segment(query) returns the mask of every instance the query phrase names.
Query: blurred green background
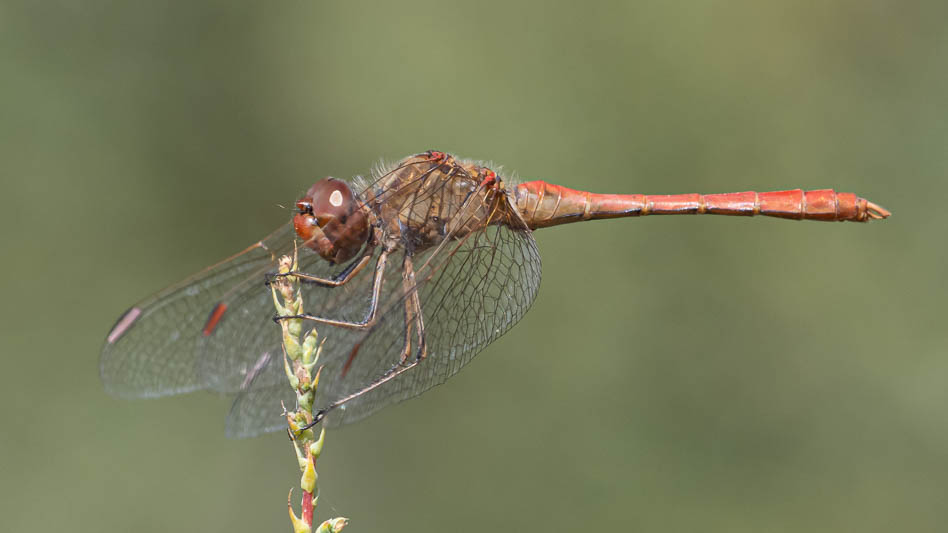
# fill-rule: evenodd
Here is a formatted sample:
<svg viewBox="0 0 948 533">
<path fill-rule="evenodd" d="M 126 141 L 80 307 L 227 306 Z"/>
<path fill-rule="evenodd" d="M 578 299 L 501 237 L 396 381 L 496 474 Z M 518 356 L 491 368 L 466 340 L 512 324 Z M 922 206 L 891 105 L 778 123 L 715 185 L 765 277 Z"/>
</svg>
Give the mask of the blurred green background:
<svg viewBox="0 0 948 533">
<path fill-rule="evenodd" d="M 330 432 L 320 468 L 320 517 L 351 516 L 350 531 L 944 531 L 948 524 L 948 337 L 944 323 L 948 119 L 948 3 L 891 1 L 473 2 L 84 2 L 0 1 L 0 167 L 3 195 L 0 345 L 0 529 L 7 531 L 288 531 L 284 497 L 298 479 L 285 435 L 228 442 L 222 429 L 228 402 L 205 392 L 158 401 L 122 402 L 103 393 L 97 377 L 97 356 L 110 325 L 133 301 L 251 243 L 286 219 L 285 210 L 317 177 L 366 173 L 375 162 L 433 148 L 503 164 L 521 176 L 604 192 L 673 193 L 832 187 L 870 198 L 895 212 L 891 220 L 867 225 L 708 217 L 657 217 L 574 225 L 538 232 L 545 273 L 538 300 L 524 320 L 448 384 L 353 426 Z"/>
</svg>

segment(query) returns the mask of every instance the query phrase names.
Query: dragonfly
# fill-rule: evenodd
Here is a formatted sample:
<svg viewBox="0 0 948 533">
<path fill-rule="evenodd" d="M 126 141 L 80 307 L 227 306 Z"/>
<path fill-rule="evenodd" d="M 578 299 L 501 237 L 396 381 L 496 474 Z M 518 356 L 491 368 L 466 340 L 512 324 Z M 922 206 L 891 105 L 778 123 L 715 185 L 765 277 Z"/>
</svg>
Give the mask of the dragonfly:
<svg viewBox="0 0 948 533">
<path fill-rule="evenodd" d="M 357 421 L 387 406 L 414 397 L 447 380 L 518 322 L 535 300 L 541 277 L 541 259 L 532 233 L 538 229 L 588 220 L 675 214 L 760 215 L 801 220 L 865 222 L 888 217 L 889 211 L 854 194 L 823 190 L 661 195 L 590 193 L 540 181 L 512 183 L 483 164 L 430 150 L 377 169 L 370 178 L 318 180 L 295 205 L 294 219 L 242 251 L 130 307 L 108 333 L 101 353 L 100 374 L 106 390 L 120 397 L 156 397 L 207 389 L 234 397 L 226 423 L 227 436 L 241 438 L 286 428 L 279 405 L 296 401 L 283 370 L 281 337 L 272 322 L 297 317 L 315 326 L 326 341 L 319 361 L 323 365 L 313 418 L 331 428 Z M 305 314 L 275 317 L 268 282 L 281 275 L 293 275 L 301 281 L 305 297 Z M 279 275 L 277 261 L 299 249 L 298 270 Z"/>
</svg>

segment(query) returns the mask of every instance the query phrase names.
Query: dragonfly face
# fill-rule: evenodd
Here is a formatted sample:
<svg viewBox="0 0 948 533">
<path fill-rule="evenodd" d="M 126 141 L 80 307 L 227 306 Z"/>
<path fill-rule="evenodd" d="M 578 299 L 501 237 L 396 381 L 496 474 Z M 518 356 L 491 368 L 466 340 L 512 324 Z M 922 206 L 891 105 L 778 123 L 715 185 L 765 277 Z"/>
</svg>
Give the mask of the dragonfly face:
<svg viewBox="0 0 948 533">
<path fill-rule="evenodd" d="M 346 182 L 330 177 L 316 182 L 296 204 L 298 211 L 294 218 L 294 228 L 305 244 L 331 263 L 337 264 L 349 260 L 357 254 L 368 239 L 370 226 L 366 208 L 359 203 Z"/>
</svg>

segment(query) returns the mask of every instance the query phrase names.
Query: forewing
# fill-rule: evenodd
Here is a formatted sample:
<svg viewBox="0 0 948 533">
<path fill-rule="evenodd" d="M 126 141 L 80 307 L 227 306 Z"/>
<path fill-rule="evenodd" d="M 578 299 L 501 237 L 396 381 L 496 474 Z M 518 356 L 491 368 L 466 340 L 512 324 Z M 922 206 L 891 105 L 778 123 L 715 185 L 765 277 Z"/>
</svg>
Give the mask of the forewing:
<svg viewBox="0 0 948 533">
<path fill-rule="evenodd" d="M 280 327 L 274 323 L 273 318 L 276 314 L 271 291 L 265 286 L 261 275 L 254 290 L 234 294 L 227 302 L 228 310 L 211 335 L 204 336 L 199 340 L 201 352 L 197 365 L 197 369 L 207 387 L 222 393 L 232 394 L 245 392 L 249 387 L 260 388 L 279 382 L 288 388 L 280 359 L 282 355 Z M 319 313 L 342 319 L 357 320 L 364 314 L 368 304 L 372 275 L 370 267 L 342 287 L 324 287 L 311 284 L 304 285 L 305 311 Z M 332 278 L 347 265 L 331 265 L 301 244 L 298 250 L 299 270 L 318 277 Z M 274 355 L 279 372 L 259 372 L 260 358 L 267 353 Z M 279 394 L 273 405 L 279 411 Z M 293 254 L 292 243 L 284 253 Z"/>
<path fill-rule="evenodd" d="M 243 438 L 286 428 L 286 421 L 281 415 L 284 405 L 289 411 L 295 408 L 295 395 L 284 372 L 280 329 L 272 319 L 275 313 L 271 292 L 267 289 L 264 295 L 246 295 L 245 300 L 236 304 L 235 315 L 230 322 L 221 322 L 219 331 L 202 341 L 204 348 L 198 363 L 201 374 L 209 387 L 220 392 L 237 395 L 226 420 L 226 433 L 231 438 Z M 370 266 L 344 286 L 331 288 L 309 284 L 303 284 L 304 310 L 316 315 L 354 321 L 365 318 L 371 297 L 372 271 Z M 328 339 L 320 358 L 320 364 L 337 369 L 362 334 L 352 330 L 315 325 L 322 339 Z M 299 250 L 300 271 L 326 278 L 336 275 L 342 266 L 332 267 L 307 250 Z M 393 294 L 398 273 L 394 268 L 384 280 L 382 294 Z M 338 374 L 327 371 L 325 382 L 331 382 Z M 314 324 L 304 322 L 304 331 Z M 258 308 L 257 299 L 262 302 L 263 312 Z M 378 251 L 372 257 L 373 264 L 378 258 Z"/>
<path fill-rule="evenodd" d="M 107 337 L 100 360 L 100 375 L 108 392 L 125 397 L 152 397 L 186 392 L 204 388 L 210 384 L 208 376 L 199 371 L 201 355 L 208 348 L 205 344 L 212 336 L 220 334 L 220 326 L 235 322 L 234 311 L 251 314 L 261 313 L 268 318 L 274 313 L 263 307 L 268 292 L 264 285 L 264 273 L 275 270 L 277 257 L 287 252 L 292 253 L 294 234 L 292 224 L 285 224 L 274 233 L 243 251 L 137 304 L 123 315 Z M 251 346 L 228 343 L 228 352 L 233 353 L 242 349 L 251 353 L 264 344 L 279 346 L 279 335 L 274 332 Z M 231 372 L 241 372 L 236 366 Z"/>
</svg>

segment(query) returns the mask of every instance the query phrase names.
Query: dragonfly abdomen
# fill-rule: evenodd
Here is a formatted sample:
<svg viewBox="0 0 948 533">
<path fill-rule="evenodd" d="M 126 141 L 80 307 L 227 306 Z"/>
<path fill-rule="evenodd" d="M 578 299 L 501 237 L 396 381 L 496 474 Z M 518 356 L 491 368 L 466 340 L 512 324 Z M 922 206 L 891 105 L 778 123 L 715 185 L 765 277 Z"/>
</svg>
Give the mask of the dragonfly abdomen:
<svg viewBox="0 0 948 533">
<path fill-rule="evenodd" d="M 746 192 L 715 194 L 646 195 L 640 194 L 601 194 L 575 190 L 541 181 L 533 181 L 518 185 L 514 191 L 517 207 L 531 229 L 587 220 L 662 214 L 714 214 L 736 216 L 749 216 L 762 215 L 782 218 L 833 221 L 851 221 L 862 222 L 889 217 L 890 213 L 883 208 L 852 193 L 838 193 L 831 189 L 804 191 L 800 189 L 770 192 Z"/>
</svg>

